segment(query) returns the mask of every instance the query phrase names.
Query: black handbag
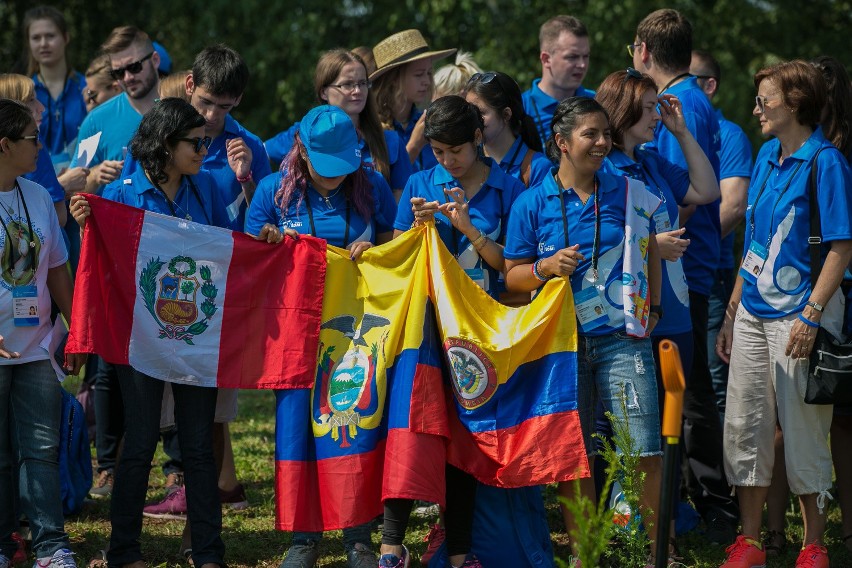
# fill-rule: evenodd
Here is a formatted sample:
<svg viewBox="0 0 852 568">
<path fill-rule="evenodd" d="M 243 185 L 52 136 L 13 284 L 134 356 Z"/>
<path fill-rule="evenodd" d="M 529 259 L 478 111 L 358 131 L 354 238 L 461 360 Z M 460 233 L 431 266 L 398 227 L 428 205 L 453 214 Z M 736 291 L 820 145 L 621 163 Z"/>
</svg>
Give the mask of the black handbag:
<svg viewBox="0 0 852 568">
<path fill-rule="evenodd" d="M 806 390 L 804 401 L 810 404 L 852 404 L 852 341 L 842 342 L 820 326 L 810 357 Z M 821 267 L 821 252 L 822 245 L 819 209 L 816 196 L 817 180 L 817 158 L 822 149 L 814 155 L 811 171 L 809 187 L 810 233 L 809 242 L 812 290 L 818 278 Z"/>
</svg>

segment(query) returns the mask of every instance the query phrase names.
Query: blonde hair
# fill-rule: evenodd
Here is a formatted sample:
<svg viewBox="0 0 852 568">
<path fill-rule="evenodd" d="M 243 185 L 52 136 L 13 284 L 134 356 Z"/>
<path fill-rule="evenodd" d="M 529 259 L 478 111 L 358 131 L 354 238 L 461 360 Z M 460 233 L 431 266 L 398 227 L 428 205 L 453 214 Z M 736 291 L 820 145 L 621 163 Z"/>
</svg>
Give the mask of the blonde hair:
<svg viewBox="0 0 852 568">
<path fill-rule="evenodd" d="M 34 82 L 28 77 L 18 74 L 9 73 L 7 74 L 0 74 L 0 98 L 8 98 L 26 103 L 35 97 L 35 89 Z"/>
<path fill-rule="evenodd" d="M 183 70 L 171 74 L 161 79 L 159 86 L 159 99 L 172 98 L 170 97 L 179 98 L 189 102 L 190 98 L 186 92 L 186 78 L 191 72 L 191 70 Z"/>
<path fill-rule="evenodd" d="M 443 66 L 435 72 L 434 77 L 433 100 L 449 95 L 457 95 L 461 94 L 471 77 L 475 74 L 483 71 L 473 58 L 473 54 L 469 52 L 463 52 L 459 51 L 456 56 L 455 63 Z"/>
</svg>

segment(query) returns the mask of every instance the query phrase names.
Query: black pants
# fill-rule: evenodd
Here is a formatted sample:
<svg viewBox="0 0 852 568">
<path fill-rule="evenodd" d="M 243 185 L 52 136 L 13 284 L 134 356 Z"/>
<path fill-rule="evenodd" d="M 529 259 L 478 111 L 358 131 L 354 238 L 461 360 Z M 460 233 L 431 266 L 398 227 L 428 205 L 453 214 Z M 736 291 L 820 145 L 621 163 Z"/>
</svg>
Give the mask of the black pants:
<svg viewBox="0 0 852 568">
<path fill-rule="evenodd" d="M 684 419 L 683 435 L 685 456 L 688 471 L 686 475 L 688 492 L 699 513 L 706 519 L 718 518 L 735 525 L 739 516 L 738 507 L 733 497 L 725 476 L 722 463 L 722 431 L 716 404 L 716 399 L 708 364 L 707 339 L 708 307 L 708 296 L 689 291 L 689 295 L 694 341 L 694 352 L 692 370 L 687 376 L 683 413 Z"/>
<path fill-rule="evenodd" d="M 470 552 L 472 544 L 472 529 L 475 506 L 476 487 L 477 483 L 474 477 L 453 466 L 446 464 L 446 507 L 444 514 L 447 550 L 448 556 L 465 555 Z M 390 499 L 385 501 L 383 527 L 382 544 L 394 546 L 398 546 L 403 543 L 413 503 L 410 499 Z"/>
</svg>

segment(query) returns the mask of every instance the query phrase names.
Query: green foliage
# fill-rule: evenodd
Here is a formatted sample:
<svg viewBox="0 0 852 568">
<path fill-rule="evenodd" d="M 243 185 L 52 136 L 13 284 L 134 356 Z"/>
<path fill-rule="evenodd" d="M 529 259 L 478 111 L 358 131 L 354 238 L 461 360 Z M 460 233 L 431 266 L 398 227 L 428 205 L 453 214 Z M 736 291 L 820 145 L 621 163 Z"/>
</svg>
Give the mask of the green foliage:
<svg viewBox="0 0 852 568">
<path fill-rule="evenodd" d="M 139 286 L 142 293 L 144 303 L 147 309 L 159 324 L 159 320 L 154 312 L 156 289 L 156 278 L 160 270 L 165 263 L 158 258 L 156 260 L 151 258 L 140 275 Z"/>
<path fill-rule="evenodd" d="M 183 294 L 188 301 L 188 296 L 195 291 L 195 283 L 190 280 L 185 280 L 181 283 L 180 290 Z"/>
</svg>

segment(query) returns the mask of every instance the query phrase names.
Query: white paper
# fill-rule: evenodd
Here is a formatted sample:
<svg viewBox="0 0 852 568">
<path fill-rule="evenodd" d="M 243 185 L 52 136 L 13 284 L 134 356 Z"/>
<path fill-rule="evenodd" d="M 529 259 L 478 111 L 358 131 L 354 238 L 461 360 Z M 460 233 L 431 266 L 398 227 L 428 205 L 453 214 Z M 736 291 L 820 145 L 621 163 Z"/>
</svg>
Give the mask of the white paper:
<svg viewBox="0 0 852 568">
<path fill-rule="evenodd" d="M 48 353 L 50 361 L 59 381 L 63 381 L 67 376 L 61 366 L 57 361 L 55 355 L 56 351 L 62 343 L 65 338 L 68 334 L 68 330 L 61 316 L 57 316 L 56 320 L 51 330 L 40 343 L 40 347 L 44 348 Z"/>
<path fill-rule="evenodd" d="M 99 132 L 79 142 L 77 154 L 77 165 L 81 167 L 88 167 L 92 160 L 98 147 L 99 142 L 102 132 Z"/>
</svg>

